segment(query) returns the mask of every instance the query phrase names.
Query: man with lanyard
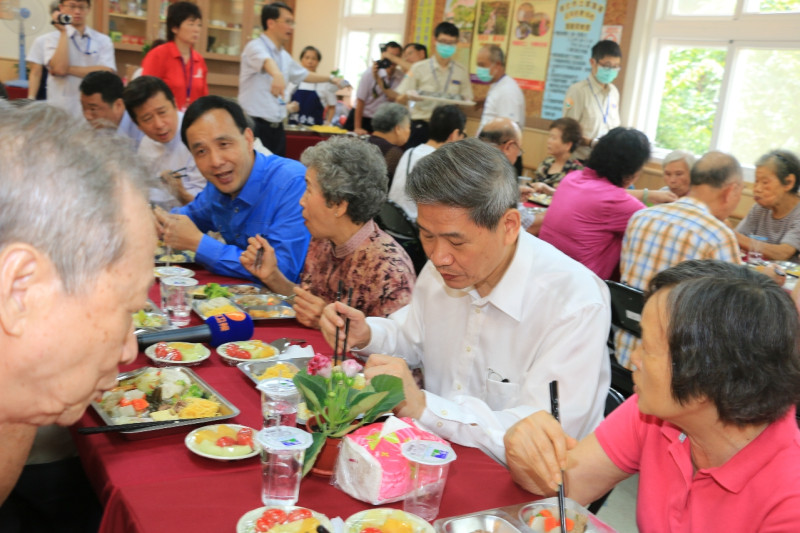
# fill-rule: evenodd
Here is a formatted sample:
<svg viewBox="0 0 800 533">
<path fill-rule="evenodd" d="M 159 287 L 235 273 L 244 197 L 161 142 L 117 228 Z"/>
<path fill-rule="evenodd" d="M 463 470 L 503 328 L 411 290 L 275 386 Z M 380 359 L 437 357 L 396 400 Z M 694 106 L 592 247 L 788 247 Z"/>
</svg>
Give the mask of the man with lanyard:
<svg viewBox="0 0 800 533">
<path fill-rule="evenodd" d="M 434 33 L 436 42 L 435 53 L 433 57 L 414 63 L 398 88 L 399 97 L 397 103 L 403 103 L 416 98 L 408 92 L 415 91 L 422 94 L 433 93 L 450 97 L 456 96 L 463 100 L 473 100 L 473 93 L 468 71 L 465 67 L 451 59 L 456 51 L 459 38 L 459 30 L 453 23 L 443 22 L 436 26 Z M 433 109 L 441 103 L 431 100 L 419 100 L 414 102 L 411 108 L 412 128 L 411 136 L 406 147 L 412 147 L 427 142 L 429 136 L 428 125 Z"/>
<path fill-rule="evenodd" d="M 263 6 L 261 13 L 262 35 L 257 39 L 252 39 L 245 47 L 242 54 L 238 100 L 243 109 L 255 120 L 255 136 L 261 140 L 264 146 L 277 155 L 285 156 L 286 139 L 282 121 L 287 117 L 286 103 L 283 97 L 287 81 L 296 84 L 305 81 L 312 83 L 332 82 L 337 84 L 342 81 L 334 77 L 311 73 L 292 59 L 284 47 L 292 37 L 294 24 L 293 10 L 283 2 L 275 2 Z"/>
<path fill-rule="evenodd" d="M 61 0 L 58 11 L 53 13 L 53 24 L 57 31 L 45 35 L 44 60 L 49 72 L 47 83 L 47 103 L 63 108 L 77 118 L 83 116 L 79 96 L 79 88 L 82 78 L 91 72 L 101 70 L 116 72 L 116 67 L 113 44 L 109 37 L 86 26 L 85 18 L 90 8 L 90 0 Z M 73 21 L 68 25 L 56 24 L 57 15 L 71 15 Z"/>
<path fill-rule="evenodd" d="M 525 100 L 522 91 L 514 79 L 506 75 L 505 68 L 505 54 L 499 46 L 491 44 L 483 46 L 479 51 L 476 58 L 477 67 L 476 74 L 480 81 L 491 84 L 486 98 L 479 128 L 479 133 L 487 123 L 497 118 L 509 118 L 523 129 L 525 125 Z"/>
<path fill-rule="evenodd" d="M 374 62 L 372 66 L 362 74 L 356 93 L 356 104 L 350 113 L 344 127 L 349 130 L 361 135 L 366 134 L 371 134 L 373 130 L 371 123 L 372 118 L 379 107 L 387 102 L 395 102 L 399 94 L 395 90 L 403 79 L 403 73 L 398 69 L 396 64 L 390 60 L 390 67 L 379 68 L 380 61 Z M 382 46 L 385 51 L 382 55 L 381 61 L 388 57 L 399 58 L 403 50 L 398 43 L 391 41 Z"/>
<path fill-rule="evenodd" d="M 563 116 L 575 119 L 580 123 L 584 136 L 583 145 L 578 147 L 575 152 L 575 157 L 582 161 L 587 159 L 594 141 L 612 129 L 620 125 L 619 108 L 619 92 L 612 83 L 616 78 L 621 68 L 622 54 L 618 43 L 604 39 L 593 46 L 590 62 L 591 66 L 591 76 L 574 84 L 567 91 L 564 102 Z"/>
</svg>

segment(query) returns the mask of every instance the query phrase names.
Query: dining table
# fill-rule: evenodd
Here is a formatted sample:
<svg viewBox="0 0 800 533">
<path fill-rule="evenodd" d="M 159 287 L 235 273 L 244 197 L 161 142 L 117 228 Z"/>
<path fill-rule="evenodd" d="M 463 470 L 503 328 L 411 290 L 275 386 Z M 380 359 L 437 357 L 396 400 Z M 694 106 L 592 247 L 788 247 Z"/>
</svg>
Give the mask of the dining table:
<svg viewBox="0 0 800 533">
<path fill-rule="evenodd" d="M 243 514 L 261 506 L 261 466 L 259 456 L 233 461 L 213 460 L 194 454 L 185 446 L 184 439 L 195 426 L 160 429 L 133 436 L 114 432 L 90 434 L 77 434 L 77 428 L 103 425 L 99 416 L 91 407 L 71 429 L 85 471 L 105 510 L 99 532 L 128 533 L 191 531 L 195 533 L 235 531 L 237 522 Z M 478 449 L 452 444 L 458 458 L 451 465 L 438 517 L 450 517 L 539 499 L 515 484 L 506 468 Z M 228 422 L 260 429 L 262 425 L 260 394 L 248 377 L 235 366 L 227 366 L 212 347 L 212 356 L 191 369 L 242 412 Z M 328 516 L 346 518 L 354 513 L 374 507 L 346 494 L 331 483 L 331 478 L 309 475 L 301 481 L 298 504 Z M 256 321 L 253 338 L 269 342 L 280 338 L 303 339 L 318 353 L 332 356 L 332 351 L 320 331 L 302 326 L 294 318 Z M 243 281 L 215 275 L 191 264 L 199 283 L 237 284 Z M 134 362 L 121 367 L 122 372 L 153 364 L 140 352 Z M 149 295 L 153 302 L 160 302 L 158 285 L 154 283 Z M 193 316 L 188 328 L 202 323 L 198 316 Z M 402 501 L 383 505 L 402 509 Z"/>
</svg>

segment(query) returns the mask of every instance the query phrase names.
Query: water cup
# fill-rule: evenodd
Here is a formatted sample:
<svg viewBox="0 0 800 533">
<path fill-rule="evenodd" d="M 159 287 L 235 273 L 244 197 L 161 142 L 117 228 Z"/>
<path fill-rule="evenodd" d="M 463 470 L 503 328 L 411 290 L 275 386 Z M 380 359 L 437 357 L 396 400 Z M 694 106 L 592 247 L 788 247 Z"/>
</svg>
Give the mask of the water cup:
<svg viewBox="0 0 800 533">
<path fill-rule="evenodd" d="M 287 378 L 272 378 L 260 382 L 257 387 L 261 393 L 261 401 L 263 406 L 265 402 L 274 401 L 279 401 L 286 402 L 292 405 L 296 410 L 301 400 L 301 396 L 299 391 L 292 380 Z"/>
<path fill-rule="evenodd" d="M 297 407 L 287 401 L 277 400 L 262 401 L 263 426 L 264 428 L 276 426 L 289 426 L 294 427 L 297 423 Z"/>
<path fill-rule="evenodd" d="M 168 277 L 161 279 L 161 289 L 162 306 L 167 314 L 170 321 L 173 325 L 180 327 L 188 325 L 190 320 L 191 306 L 191 289 L 197 285 L 197 279 L 186 277 Z"/>
<path fill-rule="evenodd" d="M 446 480 L 450 462 L 456 459 L 456 453 L 446 444 L 434 441 L 412 440 L 402 444 L 401 453 L 410 461 L 410 490 L 405 497 L 403 509 L 407 512 L 414 514 L 430 522 L 437 517 Z"/>
<path fill-rule="evenodd" d="M 763 244 L 767 241 L 766 237 L 755 235 L 749 235 L 752 245 L 747 254 L 747 263 L 756 266 L 764 265 L 763 248 Z"/>
<path fill-rule="evenodd" d="M 262 503 L 267 506 L 292 506 L 297 502 L 299 495 L 299 490 L 305 451 L 312 443 L 312 435 L 296 427 L 275 426 L 263 429 L 257 433 L 256 438 L 261 448 L 262 482 Z"/>
</svg>

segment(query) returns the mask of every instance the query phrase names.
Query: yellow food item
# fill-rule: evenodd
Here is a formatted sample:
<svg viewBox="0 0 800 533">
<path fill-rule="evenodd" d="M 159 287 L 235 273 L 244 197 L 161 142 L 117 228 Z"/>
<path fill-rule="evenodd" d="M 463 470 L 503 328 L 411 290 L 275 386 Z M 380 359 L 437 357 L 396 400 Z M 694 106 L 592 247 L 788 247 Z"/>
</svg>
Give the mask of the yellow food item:
<svg viewBox="0 0 800 533">
<path fill-rule="evenodd" d="M 233 313 L 238 312 L 237 308 L 230 304 L 226 304 L 221 306 L 220 306 L 209 309 L 204 309 L 204 313 L 206 317 L 214 316 L 223 314 L 228 313 Z"/>
<path fill-rule="evenodd" d="M 170 410 L 166 409 L 166 410 L 155 411 L 150 413 L 150 417 L 155 421 L 175 420 L 179 419 L 178 415 L 174 413 Z"/>
<path fill-rule="evenodd" d="M 199 430 L 195 435 L 195 442 L 198 444 L 207 440 L 216 443 L 219 438 L 227 436 L 236 439 L 237 432 L 229 426 L 222 423 L 221 425 L 217 426 L 216 430 L 212 429 Z"/>
<path fill-rule="evenodd" d="M 248 311 L 252 318 L 271 318 L 294 317 L 295 315 L 294 310 L 289 308 L 283 308 L 279 310 L 276 309 L 272 310 L 259 310 L 255 309 Z"/>
<path fill-rule="evenodd" d="M 387 518 L 383 525 L 380 529 L 385 533 L 413 533 L 413 526 L 407 521 L 403 519 L 393 518 Z"/>
<path fill-rule="evenodd" d="M 335 133 L 346 134 L 347 130 L 334 126 L 313 125 L 309 128 L 313 131 L 320 133 Z"/>
<path fill-rule="evenodd" d="M 301 520 L 298 520 L 284 524 L 277 525 L 270 529 L 269 529 L 268 533 L 316 533 L 316 529 L 320 524 L 320 522 L 317 518 L 312 517 Z"/>
<path fill-rule="evenodd" d="M 259 380 L 282 377 L 283 378 L 292 378 L 299 370 L 293 365 L 289 365 L 282 363 L 278 363 L 268 368 L 260 375 L 254 374 L 255 377 Z"/>
<path fill-rule="evenodd" d="M 179 418 L 183 419 L 200 418 L 213 417 L 219 412 L 220 404 L 214 401 L 201 398 L 187 398 L 185 401 L 187 405 L 179 411 Z"/>
<path fill-rule="evenodd" d="M 259 359 L 273 357 L 278 352 L 274 347 L 260 340 L 252 340 L 250 341 L 240 341 L 236 343 L 240 348 L 250 353 L 252 359 Z"/>
</svg>

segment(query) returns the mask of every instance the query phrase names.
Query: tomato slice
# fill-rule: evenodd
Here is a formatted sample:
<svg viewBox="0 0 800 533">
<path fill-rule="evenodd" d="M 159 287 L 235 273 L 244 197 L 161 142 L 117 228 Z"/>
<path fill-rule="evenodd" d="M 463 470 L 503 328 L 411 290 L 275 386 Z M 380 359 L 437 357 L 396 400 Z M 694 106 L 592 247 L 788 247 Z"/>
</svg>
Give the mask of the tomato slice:
<svg viewBox="0 0 800 533">
<path fill-rule="evenodd" d="M 277 524 L 281 524 L 285 522 L 287 518 L 287 514 L 283 510 L 276 508 L 271 508 L 264 511 L 261 518 L 270 522 L 274 525 Z"/>
<path fill-rule="evenodd" d="M 263 517 L 260 517 L 256 522 L 255 528 L 256 532 L 260 533 L 264 533 L 270 530 L 275 524 L 270 522 Z"/>
<path fill-rule="evenodd" d="M 155 349 L 155 353 L 157 357 L 162 358 L 166 355 L 168 351 L 168 347 L 166 342 L 160 342 L 156 345 Z"/>
<path fill-rule="evenodd" d="M 253 444 L 252 430 L 249 428 L 241 428 L 237 433 L 237 444 L 251 447 L 252 448 L 254 447 Z"/>
<path fill-rule="evenodd" d="M 379 528 L 371 527 L 366 527 L 361 530 L 360 533 L 382 533 L 382 532 Z"/>
<path fill-rule="evenodd" d="M 222 447 L 231 446 L 236 445 L 236 441 L 231 437 L 227 436 L 222 436 L 224 437 L 220 437 L 216 442 L 216 445 Z"/>
<path fill-rule="evenodd" d="M 313 516 L 310 510 L 306 509 L 298 509 L 291 511 L 288 515 L 287 522 L 293 522 L 298 520 L 302 520 L 307 518 L 311 518 Z"/>
<path fill-rule="evenodd" d="M 174 348 L 168 348 L 166 355 L 161 359 L 172 361 L 182 361 L 183 359 L 182 355 L 180 351 Z"/>
</svg>

